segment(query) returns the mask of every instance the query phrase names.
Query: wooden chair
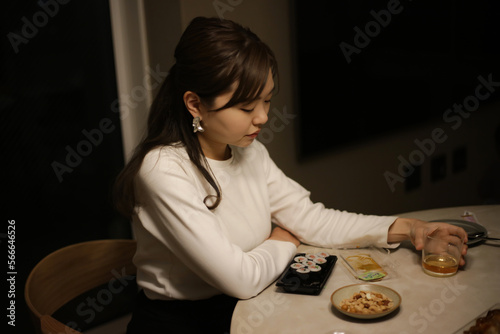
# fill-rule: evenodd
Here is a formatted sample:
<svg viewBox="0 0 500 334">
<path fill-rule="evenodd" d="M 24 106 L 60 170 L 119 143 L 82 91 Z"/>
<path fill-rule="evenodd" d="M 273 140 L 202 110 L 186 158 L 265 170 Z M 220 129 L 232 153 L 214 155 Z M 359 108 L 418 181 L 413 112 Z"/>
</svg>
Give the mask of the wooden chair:
<svg viewBox="0 0 500 334">
<path fill-rule="evenodd" d="M 132 262 L 132 258 L 136 250 L 136 240 L 110 239 L 84 242 L 64 247 L 48 255 L 35 266 L 28 277 L 25 288 L 25 299 L 35 326 L 38 332 L 43 334 L 68 333 L 77 334 L 81 332 L 72 329 L 75 325 L 57 320 L 53 315 L 65 305 L 76 299 L 79 304 L 75 309 L 74 303 L 72 310 L 88 316 L 85 320 L 95 319 L 96 313 L 103 310 L 111 304 L 112 299 L 119 301 L 118 294 L 124 290 L 125 286 L 132 287 L 136 291 L 135 275 L 136 269 Z M 94 315 L 91 307 L 78 300 L 79 296 L 94 290 L 92 297 L 86 297 L 87 302 L 93 301 Z M 114 333 L 108 330 L 108 334 Z"/>
</svg>

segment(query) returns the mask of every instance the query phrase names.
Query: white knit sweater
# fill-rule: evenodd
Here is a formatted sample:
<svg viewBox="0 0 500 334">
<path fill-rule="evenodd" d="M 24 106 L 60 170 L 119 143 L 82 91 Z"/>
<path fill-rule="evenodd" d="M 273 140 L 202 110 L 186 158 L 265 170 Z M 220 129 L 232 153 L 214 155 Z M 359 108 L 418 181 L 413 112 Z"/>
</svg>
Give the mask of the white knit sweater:
<svg viewBox="0 0 500 334">
<path fill-rule="evenodd" d="M 397 217 L 368 216 L 327 209 L 320 203 L 312 203 L 309 197 L 310 193 L 285 175 L 274 163 L 263 145 L 256 141 L 246 148 L 232 147 L 232 157 L 225 161 L 209 160 L 209 164 L 219 183 L 222 191 L 222 203 L 213 211 L 208 210 L 203 202 L 207 194 L 215 193 L 189 159 L 184 147 L 166 147 L 155 149 L 146 155 L 136 181 L 137 196 L 141 205 L 137 209 L 137 214 L 133 221 L 133 230 L 139 245 L 134 260 L 138 270 L 138 283 L 150 299 L 181 299 L 194 300 L 207 298 L 222 293 L 243 299 L 249 298 L 259 293 L 278 277 L 297 250 L 294 243 L 268 240 L 273 222 L 293 233 L 304 243 L 325 247 L 364 247 L 370 245 L 393 248 L 398 245 L 387 244 L 387 231 Z"/>
</svg>

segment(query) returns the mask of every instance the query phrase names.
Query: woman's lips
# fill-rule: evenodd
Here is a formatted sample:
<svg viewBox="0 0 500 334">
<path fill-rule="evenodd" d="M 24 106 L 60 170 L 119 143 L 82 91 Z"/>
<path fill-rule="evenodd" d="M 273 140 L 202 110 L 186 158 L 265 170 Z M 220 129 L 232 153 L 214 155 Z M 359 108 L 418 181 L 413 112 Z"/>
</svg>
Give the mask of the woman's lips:
<svg viewBox="0 0 500 334">
<path fill-rule="evenodd" d="M 253 139 L 257 137 L 260 131 L 257 131 L 249 135 L 246 136 L 249 137 Z"/>
</svg>

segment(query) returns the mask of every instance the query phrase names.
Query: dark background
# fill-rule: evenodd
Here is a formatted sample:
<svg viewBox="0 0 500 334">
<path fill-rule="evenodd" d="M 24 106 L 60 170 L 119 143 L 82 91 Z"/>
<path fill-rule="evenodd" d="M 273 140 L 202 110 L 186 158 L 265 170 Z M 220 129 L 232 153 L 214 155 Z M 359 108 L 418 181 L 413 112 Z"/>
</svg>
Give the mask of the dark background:
<svg viewBox="0 0 500 334">
<path fill-rule="evenodd" d="M 500 2 L 495 0 L 479 0 L 475 1 L 455 0 L 432 1 L 428 0 L 368 0 L 334 1 L 293 1 L 295 36 L 296 62 L 298 67 L 297 92 L 300 110 L 308 110 L 300 115 L 299 130 L 300 157 L 305 158 L 354 144 L 364 143 L 379 136 L 442 119 L 443 113 L 455 103 L 461 103 L 467 95 L 473 95 L 479 74 L 486 78 L 492 72 L 494 81 L 499 81 L 500 65 Z M 351 53 L 349 63 L 340 48 L 342 41 L 356 48 L 356 26 L 365 34 L 367 23 L 370 30 L 365 47 L 358 39 L 358 53 Z M 386 16 L 388 4 L 400 3 L 396 8 L 399 13 Z M 498 100 L 500 96 L 498 90 L 481 106 Z M 384 26 L 376 20 L 372 11 L 389 23 Z"/>
<path fill-rule="evenodd" d="M 7 319 L 3 316 L 2 325 L 15 333 L 33 333 L 24 302 L 24 283 L 31 269 L 47 254 L 64 246 L 82 241 L 106 238 L 130 238 L 129 224 L 115 213 L 110 200 L 110 188 L 123 163 L 123 156 L 119 115 L 112 108 L 117 99 L 112 40 L 108 2 L 93 0 L 83 1 L 73 0 L 61 5 L 54 0 L 42 0 L 50 14 L 36 1 L 21 0 L 5 2 L 0 13 L 0 139 L 2 163 L 2 221 L 0 233 L 3 283 L 7 272 L 7 226 L 9 220 L 16 220 L 16 329 L 6 326 Z M 354 45 L 355 26 L 363 30 L 366 24 L 374 19 L 370 12 L 386 9 L 389 1 L 369 0 L 295 2 L 295 16 L 299 102 L 307 105 L 308 115 L 300 114 L 300 151 L 303 158 L 368 140 L 378 136 L 442 117 L 443 111 L 473 92 L 477 84 L 477 76 L 500 72 L 499 58 L 500 6 L 497 0 L 401 1 L 402 13 L 391 16 L 391 22 L 347 63 L 338 44 L 345 42 Z M 95 132 L 103 120 L 109 120 L 109 133 L 103 133 L 97 145 L 84 146 L 89 141 L 84 132 Z M 82 150 L 86 155 L 71 160 L 75 165 L 59 179 L 53 166 L 67 165 L 68 152 Z M 9 39 L 14 34 L 26 39 L 15 47 Z M 2 286 L 2 309 L 7 308 L 7 289 Z M 498 91 L 487 102 L 498 100 Z M 326 104 L 325 100 L 335 100 L 334 105 Z M 332 110 L 343 110 L 333 116 Z"/>
<path fill-rule="evenodd" d="M 1 12 L 0 109 L 2 171 L 2 191 L 1 266 L 3 273 L 8 273 L 7 262 L 6 237 L 8 220 L 15 220 L 16 272 L 16 327 L 14 333 L 33 333 L 24 302 L 24 284 L 29 273 L 36 263 L 49 253 L 64 246 L 82 241 L 105 238 L 130 238 L 129 225 L 114 212 L 110 200 L 110 188 L 116 175 L 123 165 L 123 156 L 119 115 L 110 106 L 117 98 L 112 39 L 108 1 L 75 1 L 59 4 L 55 1 L 42 1 L 49 10 L 44 10 L 38 1 L 12 1 L 3 4 Z M 9 33 L 31 36 L 17 46 L 17 53 L 9 38 Z M 60 180 L 53 169 L 54 161 L 67 166 L 73 170 L 61 174 Z M 67 165 L 66 158 L 70 150 L 83 152 L 80 158 L 72 157 L 73 168 Z M 101 122 L 107 119 L 109 133 L 96 134 Z M 7 308 L 7 289 L 2 286 L 2 310 Z M 83 142 L 90 142 L 83 131 L 94 132 L 94 144 L 89 146 Z M 2 314 L 2 327 L 6 326 L 7 318 Z"/>
</svg>

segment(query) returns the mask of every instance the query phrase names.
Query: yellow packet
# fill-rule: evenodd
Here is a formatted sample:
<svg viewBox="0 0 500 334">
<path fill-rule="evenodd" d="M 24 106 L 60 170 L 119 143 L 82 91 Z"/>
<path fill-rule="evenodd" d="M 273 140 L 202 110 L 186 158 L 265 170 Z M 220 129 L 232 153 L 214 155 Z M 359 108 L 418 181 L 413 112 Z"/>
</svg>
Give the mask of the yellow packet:
<svg viewBox="0 0 500 334">
<path fill-rule="evenodd" d="M 351 273 L 357 278 L 365 281 L 369 281 L 380 280 L 387 276 L 387 272 L 374 260 L 370 254 L 356 254 L 345 257 L 341 256 L 348 268 Z"/>
</svg>

